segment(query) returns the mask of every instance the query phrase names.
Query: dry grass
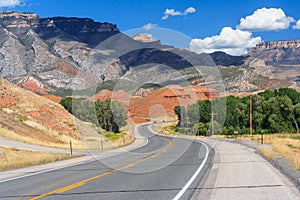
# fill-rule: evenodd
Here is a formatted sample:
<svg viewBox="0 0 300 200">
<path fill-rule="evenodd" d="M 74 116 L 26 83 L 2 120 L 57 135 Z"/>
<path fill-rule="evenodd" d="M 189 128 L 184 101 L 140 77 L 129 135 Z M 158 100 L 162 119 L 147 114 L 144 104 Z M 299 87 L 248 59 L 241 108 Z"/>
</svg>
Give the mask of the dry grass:
<svg viewBox="0 0 300 200">
<path fill-rule="evenodd" d="M 175 136 L 180 134 L 179 133 L 175 131 L 175 128 L 177 124 L 177 122 L 169 122 L 171 123 L 155 124 L 153 127 L 154 131 L 167 135 L 171 135 Z"/>
<path fill-rule="evenodd" d="M 263 148 L 258 148 L 257 150 L 263 154 L 263 155 L 272 160 L 276 159 L 275 158 L 274 152 L 270 150 Z"/>
<path fill-rule="evenodd" d="M 272 153 L 277 153 L 279 154 L 290 161 L 293 166 L 298 170 L 300 170 L 300 134 L 267 134 L 269 135 L 264 135 L 264 143 L 266 144 L 270 144 L 272 147 Z M 249 136 L 243 136 L 244 139 L 244 137 L 251 138 L 251 140 L 257 142 L 261 142 L 261 135 L 255 135 L 251 136 L 247 135 Z M 264 154 L 268 157 L 268 153 Z"/>
<path fill-rule="evenodd" d="M 72 141 L 72 145 L 74 150 L 80 150 L 85 149 L 85 148 L 82 142 L 78 139 L 74 139 L 74 138 L 64 134 L 48 129 L 47 133 L 45 130 L 45 134 L 51 135 L 51 137 L 56 138 L 56 142 L 52 142 L 40 139 L 41 138 L 36 138 L 23 135 L 17 134 L 14 132 L 6 129 L 0 126 L 0 136 L 8 138 L 14 140 L 30 144 L 44 146 L 56 148 L 66 149 L 70 149 L 69 148 L 70 139 Z"/>
<path fill-rule="evenodd" d="M 13 169 L 42 164 L 73 158 L 76 157 L 71 155 L 63 154 L 56 154 L 40 152 L 35 152 L 24 150 L 20 150 L 12 148 L 6 148 L 0 147 L 0 170 L 4 170 Z"/>
<path fill-rule="evenodd" d="M 117 134 L 108 132 L 98 127 L 93 127 L 94 131 L 90 131 L 89 133 L 85 133 L 81 138 L 84 144 L 86 149 L 93 150 L 104 150 L 116 148 L 125 146 L 130 144 L 135 140 L 134 133 L 134 126 L 130 125 L 128 125 L 128 126 L 120 130 L 122 134 Z M 90 124 L 90 128 L 94 125 Z"/>
</svg>

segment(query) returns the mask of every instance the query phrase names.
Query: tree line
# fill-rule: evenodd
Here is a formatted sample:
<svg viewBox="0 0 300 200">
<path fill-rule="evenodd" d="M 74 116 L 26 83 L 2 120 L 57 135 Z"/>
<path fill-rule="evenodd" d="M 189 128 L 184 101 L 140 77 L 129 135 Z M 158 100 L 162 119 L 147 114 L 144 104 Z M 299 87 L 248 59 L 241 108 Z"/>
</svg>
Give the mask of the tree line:
<svg viewBox="0 0 300 200">
<path fill-rule="evenodd" d="M 187 107 L 177 106 L 174 110 L 178 117 L 179 124 L 178 122 L 176 129 L 180 132 L 188 134 L 202 135 L 221 134 L 233 134 L 235 130 L 242 134 L 248 134 L 250 125 L 250 96 L 242 97 L 229 96 L 216 99 L 212 101 L 206 100 L 197 102 Z M 274 91 L 268 90 L 252 96 L 252 115 L 253 133 L 299 133 L 300 117 L 300 93 L 293 89 L 289 88 L 282 88 Z M 227 109 L 218 109 L 223 107 Z"/>
<path fill-rule="evenodd" d="M 80 98 L 76 98 L 68 97 L 61 100 L 60 104 L 69 112 L 79 119 L 83 121 L 90 122 L 97 125 L 106 130 L 115 133 L 119 133 L 121 127 L 126 126 L 127 122 L 127 111 L 122 104 L 116 101 L 112 101 L 109 99 L 102 101 L 99 100 L 95 102 L 86 99 Z"/>
</svg>

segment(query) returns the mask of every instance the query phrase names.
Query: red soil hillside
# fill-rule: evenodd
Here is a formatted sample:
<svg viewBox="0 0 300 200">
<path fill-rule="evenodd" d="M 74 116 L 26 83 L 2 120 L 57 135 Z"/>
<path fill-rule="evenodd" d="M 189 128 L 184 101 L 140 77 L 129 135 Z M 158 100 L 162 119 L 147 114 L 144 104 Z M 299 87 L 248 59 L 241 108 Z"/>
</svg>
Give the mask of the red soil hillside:
<svg viewBox="0 0 300 200">
<path fill-rule="evenodd" d="M 43 84 L 36 79 L 32 77 L 28 76 L 29 77 L 24 78 L 17 83 L 16 85 L 17 85 L 26 89 L 35 93 L 39 94 L 44 95 L 48 94 L 48 92 L 43 85 Z"/>
<path fill-rule="evenodd" d="M 60 103 L 62 99 L 63 98 L 58 96 L 52 95 L 44 95 L 46 96 L 42 96 L 44 97 L 50 100 L 51 100 L 56 103 Z"/>
<path fill-rule="evenodd" d="M 175 118 L 174 108 L 179 105 L 186 106 L 194 103 L 199 100 L 208 100 L 213 99 L 219 97 L 219 92 L 215 90 L 207 88 L 203 86 L 193 86 L 183 87 L 176 85 L 170 85 L 170 86 L 149 92 L 146 97 L 130 97 L 125 91 L 112 92 L 108 90 L 104 90 L 92 97 L 92 100 L 104 100 L 109 98 L 113 100 L 117 100 L 123 104 L 129 112 L 129 119 L 137 123 L 145 122 L 151 119 L 158 118 Z"/>
<path fill-rule="evenodd" d="M 54 143 L 60 141 L 59 137 L 66 136 L 77 139 L 79 138 L 79 134 L 74 126 L 75 118 L 70 114 L 60 105 L 46 98 L 37 95 L 29 91 L 27 91 L 14 85 L 3 79 L 0 79 L 0 128 L 4 128 L 24 137 L 28 137 L 37 140 L 41 140 Z M 54 131 L 58 135 L 53 135 Z"/>
<path fill-rule="evenodd" d="M 147 119 L 163 117 L 169 117 L 174 118 L 175 114 L 174 109 L 177 105 L 186 106 L 192 104 L 199 100 L 208 100 L 219 97 L 218 91 L 211 89 L 209 89 L 203 86 L 193 86 L 181 87 L 177 85 L 172 85 L 167 87 L 166 87 L 150 92 L 147 97 L 139 98 L 138 97 L 130 99 L 130 115 L 135 122 L 145 122 Z"/>
</svg>

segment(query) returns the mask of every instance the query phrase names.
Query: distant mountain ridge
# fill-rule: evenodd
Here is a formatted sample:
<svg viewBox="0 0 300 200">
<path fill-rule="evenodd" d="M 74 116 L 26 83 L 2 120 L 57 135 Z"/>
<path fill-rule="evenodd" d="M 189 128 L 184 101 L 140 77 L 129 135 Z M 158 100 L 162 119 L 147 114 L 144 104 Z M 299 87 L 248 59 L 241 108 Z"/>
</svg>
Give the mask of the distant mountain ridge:
<svg viewBox="0 0 300 200">
<path fill-rule="evenodd" d="M 269 80 L 269 74 L 260 72 L 269 64 L 269 56 L 261 51 L 269 51 L 269 49 L 251 49 L 247 55 L 239 56 L 231 56 L 221 52 L 217 52 L 210 54 L 197 54 L 186 49 L 178 49 L 171 46 L 163 45 L 158 41 L 142 42 L 146 38 L 141 37 L 142 41 L 137 41 L 121 32 L 115 24 L 97 22 L 87 18 L 63 17 L 41 18 L 37 14 L 17 12 L 0 12 L 0 76 L 37 93 L 44 94 L 60 90 L 81 90 L 89 88 L 106 81 L 116 80 L 138 66 L 157 65 L 163 65 L 182 72 L 182 76 L 175 79 L 187 80 L 194 84 L 205 84 L 207 80 L 190 70 L 193 65 L 204 66 L 218 66 L 221 70 L 228 91 L 268 89 L 273 80 Z M 280 80 L 277 85 L 292 86 L 293 82 L 289 80 Z M 158 73 L 165 73 L 165 81 L 167 82 L 168 73 L 163 71 Z M 261 79 L 270 84 L 258 84 Z M 289 55 L 294 53 L 293 49 L 284 60 L 290 59 Z M 236 83 L 239 79 L 243 80 L 240 85 Z M 298 56 L 298 48 L 294 48 L 296 53 Z M 296 55 L 293 62 L 298 62 Z M 187 61 L 192 59 L 194 63 Z"/>
</svg>

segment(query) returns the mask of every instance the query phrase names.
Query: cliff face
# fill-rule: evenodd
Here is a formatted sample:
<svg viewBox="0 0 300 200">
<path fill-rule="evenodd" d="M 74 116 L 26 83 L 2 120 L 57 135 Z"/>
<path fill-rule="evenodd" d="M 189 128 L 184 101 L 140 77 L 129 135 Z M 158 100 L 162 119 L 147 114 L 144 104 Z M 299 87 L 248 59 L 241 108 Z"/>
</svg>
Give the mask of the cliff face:
<svg viewBox="0 0 300 200">
<path fill-rule="evenodd" d="M 300 46 L 300 40 L 290 40 L 286 41 L 270 41 L 261 43 L 255 46 L 257 47 L 250 49 L 250 52 L 259 49 L 266 49 L 283 48 L 299 48 Z"/>
<path fill-rule="evenodd" d="M 300 90 L 300 81 L 299 77 L 300 73 L 300 40 L 291 40 L 289 41 L 274 41 L 266 42 L 259 44 L 255 47 L 249 50 L 248 55 L 252 58 L 258 60 L 264 61 L 267 66 L 269 66 L 270 72 L 270 77 L 278 79 L 285 80 L 293 81 L 296 88 Z"/>
<path fill-rule="evenodd" d="M 20 82 L 22 86 L 26 87 L 26 80 L 39 80 L 38 86 L 45 89 L 49 92 L 57 88 L 70 89 L 83 89 L 89 87 L 88 74 L 92 74 L 94 79 L 100 79 L 102 75 L 108 78 L 116 78 L 122 70 L 120 65 L 114 60 L 103 60 L 96 65 L 90 60 L 92 55 L 98 52 L 93 48 L 108 38 L 119 33 L 119 29 L 114 24 L 95 22 L 93 20 L 85 18 L 67 18 L 63 17 L 45 18 L 40 18 L 37 14 L 16 12 L 0 12 L 0 76 L 7 79 L 12 82 Z M 105 65 L 108 70 L 99 72 L 99 65 Z"/>
<path fill-rule="evenodd" d="M 256 47 L 250 49 L 248 53 L 248 55 L 252 57 L 257 58 L 264 60 L 266 64 L 273 65 L 291 65 L 289 64 L 295 65 L 300 64 L 300 40 L 292 40 L 288 41 L 274 41 L 266 42 L 256 45 Z"/>
</svg>

